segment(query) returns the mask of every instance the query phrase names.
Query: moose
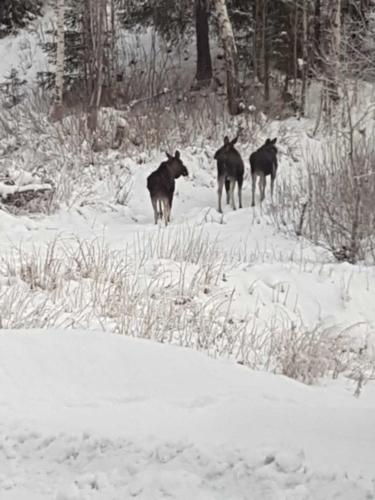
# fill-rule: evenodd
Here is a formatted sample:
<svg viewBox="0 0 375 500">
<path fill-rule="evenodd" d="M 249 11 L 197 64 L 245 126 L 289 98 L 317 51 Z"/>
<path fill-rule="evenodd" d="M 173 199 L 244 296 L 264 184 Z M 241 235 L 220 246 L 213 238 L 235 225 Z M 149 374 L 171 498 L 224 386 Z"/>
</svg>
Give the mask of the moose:
<svg viewBox="0 0 375 500">
<path fill-rule="evenodd" d="M 214 158 L 217 162 L 218 200 L 218 211 L 222 214 L 222 207 L 221 202 L 223 186 L 225 184 L 227 204 L 231 203 L 232 207 L 234 211 L 236 208 L 234 197 L 234 192 L 236 181 L 238 186 L 238 190 L 239 208 L 242 208 L 242 188 L 244 172 L 244 163 L 239 152 L 234 147 L 238 139 L 239 133 L 235 138 L 230 141 L 227 135 L 224 138 L 224 145 L 216 151 Z"/>
<path fill-rule="evenodd" d="M 154 216 L 155 224 L 157 224 L 159 218 L 164 218 L 165 225 L 167 226 L 170 221 L 170 217 L 174 193 L 175 187 L 175 180 L 181 176 L 188 176 L 188 170 L 180 158 L 180 152 L 176 151 L 174 157 L 167 152 L 166 154 L 168 159 L 162 162 L 158 168 L 147 177 L 147 188 L 149 191 L 154 212 Z"/>
<path fill-rule="evenodd" d="M 261 198 L 261 202 L 265 199 L 266 177 L 270 175 L 271 177 L 271 198 L 273 202 L 274 181 L 275 182 L 278 167 L 276 142 L 277 138 L 271 139 L 273 140 L 267 138 L 264 144 L 257 150 L 251 154 L 249 159 L 251 168 L 252 186 L 252 202 L 251 206 L 255 207 L 255 194 L 257 177 L 259 177 L 259 187 Z"/>
</svg>

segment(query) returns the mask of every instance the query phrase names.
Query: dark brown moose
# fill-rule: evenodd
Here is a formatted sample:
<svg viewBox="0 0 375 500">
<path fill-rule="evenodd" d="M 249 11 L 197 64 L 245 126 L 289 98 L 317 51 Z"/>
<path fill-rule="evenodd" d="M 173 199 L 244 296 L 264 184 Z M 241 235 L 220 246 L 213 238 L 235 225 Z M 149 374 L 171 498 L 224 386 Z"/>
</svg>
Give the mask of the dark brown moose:
<svg viewBox="0 0 375 500">
<path fill-rule="evenodd" d="M 188 171 L 187 169 L 181 160 L 179 151 L 176 151 L 174 156 L 166 153 L 168 159 L 160 164 L 157 170 L 150 174 L 147 179 L 147 189 L 149 190 L 152 204 L 154 211 L 154 216 L 155 224 L 157 224 L 159 218 L 164 218 L 165 225 L 167 226 L 170 221 L 170 217 L 175 187 L 175 180 L 181 176 L 188 176 Z"/>
</svg>

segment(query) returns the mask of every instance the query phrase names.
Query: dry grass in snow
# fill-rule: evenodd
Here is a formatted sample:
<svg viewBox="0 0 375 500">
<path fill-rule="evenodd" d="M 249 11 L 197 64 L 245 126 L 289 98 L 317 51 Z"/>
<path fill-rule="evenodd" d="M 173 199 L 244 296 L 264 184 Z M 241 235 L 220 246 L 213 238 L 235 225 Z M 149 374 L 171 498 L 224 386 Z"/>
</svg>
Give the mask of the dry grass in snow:
<svg viewBox="0 0 375 500">
<path fill-rule="evenodd" d="M 296 324 L 285 312 L 280 314 L 277 307 L 267 321 L 260 320 L 255 313 L 238 314 L 233 302 L 239 298 L 236 289 L 228 278 L 232 267 L 230 253 L 223 254 L 218 243 L 212 240 L 200 229 L 187 228 L 169 232 L 161 230 L 153 235 L 136 236 L 133 244 L 122 250 L 113 250 L 102 240 L 91 241 L 65 238 L 55 239 L 43 249 L 35 247 L 30 253 L 21 248 L 15 249 L 1 258 L 0 316 L 2 328 L 92 328 L 194 348 L 215 357 L 226 357 L 253 368 L 275 371 L 310 384 L 327 375 L 335 377 L 345 374 L 355 379 L 358 391 L 366 381 L 374 376 L 374 366 L 369 345 L 354 348 L 349 331 L 306 330 L 301 323 Z"/>
</svg>

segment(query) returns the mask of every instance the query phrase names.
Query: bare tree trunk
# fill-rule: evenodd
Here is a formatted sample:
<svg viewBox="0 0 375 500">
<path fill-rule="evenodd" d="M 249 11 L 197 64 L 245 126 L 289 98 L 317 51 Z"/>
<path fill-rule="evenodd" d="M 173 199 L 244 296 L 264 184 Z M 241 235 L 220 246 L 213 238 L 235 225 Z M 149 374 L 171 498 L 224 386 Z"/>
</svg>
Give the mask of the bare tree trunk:
<svg viewBox="0 0 375 500">
<path fill-rule="evenodd" d="M 293 31 L 293 98 L 294 102 L 297 102 L 297 90 L 298 68 L 298 12 L 298 5 L 296 2 L 294 8 Z"/>
<path fill-rule="evenodd" d="M 307 80 L 309 68 L 309 60 L 308 37 L 308 13 L 307 0 L 303 0 L 302 9 L 302 57 L 303 61 L 302 72 L 301 100 L 301 116 L 305 116 L 306 106 L 306 100 Z"/>
<path fill-rule="evenodd" d="M 214 4 L 218 18 L 218 23 L 221 40 L 223 45 L 226 68 L 226 74 L 227 92 L 228 106 L 230 114 L 235 115 L 239 113 L 239 102 L 240 92 L 237 59 L 237 50 L 234 37 L 231 23 L 229 18 L 225 0 L 214 0 Z"/>
<path fill-rule="evenodd" d="M 262 38 L 263 27 L 261 5 L 261 0 L 255 0 L 254 13 L 255 26 L 254 39 L 254 73 L 257 78 L 259 82 L 263 81 L 263 65 L 264 59 L 262 56 Z"/>
<path fill-rule="evenodd" d="M 269 75 L 269 45 L 267 25 L 267 14 L 268 0 L 263 0 L 262 13 L 262 44 L 263 64 L 264 72 L 263 76 L 264 88 L 264 97 L 266 105 L 269 101 L 270 96 Z"/>
<path fill-rule="evenodd" d="M 103 87 L 103 83 L 104 79 L 103 77 L 104 55 L 104 42 L 105 32 L 106 8 L 107 0 L 100 0 L 99 3 L 97 16 L 98 14 L 97 45 L 97 51 L 96 55 L 97 63 L 97 69 L 96 94 L 96 99 L 95 106 L 97 110 L 100 105 Z"/>
<path fill-rule="evenodd" d="M 94 53 L 92 29 L 92 10 L 91 6 L 92 0 L 82 0 L 81 11 L 83 39 L 85 58 L 84 62 L 85 84 L 85 100 L 83 104 L 87 108 L 89 105 L 94 86 Z"/>
<path fill-rule="evenodd" d="M 56 61 L 56 76 L 55 97 L 52 115 L 52 119 L 61 120 L 63 116 L 63 105 L 64 83 L 64 69 L 65 47 L 65 39 L 64 32 L 65 22 L 64 18 L 65 8 L 65 4 L 64 0 L 58 0 L 57 7 L 57 38 Z"/>
<path fill-rule="evenodd" d="M 104 40 L 105 22 L 107 14 L 107 0 L 95 0 L 93 7 L 95 8 L 91 12 L 91 32 L 93 51 L 93 60 L 92 75 L 93 83 L 89 106 L 89 114 L 88 123 L 89 129 L 93 131 L 97 128 L 97 116 L 100 105 L 103 86 L 104 45 Z M 90 2 L 92 7 L 92 2 Z"/>
<path fill-rule="evenodd" d="M 212 77 L 212 65 L 210 52 L 208 16 L 209 12 L 208 4 L 208 0 L 195 0 L 195 12 L 196 32 L 197 54 L 197 66 L 196 79 L 199 86 L 207 86 L 210 84 Z"/>
<path fill-rule="evenodd" d="M 320 67 L 322 62 L 321 57 L 321 6 L 321 0 L 315 0 L 314 13 L 314 29 L 313 27 L 314 35 L 313 49 L 314 55 L 314 64 L 317 62 Z"/>
<path fill-rule="evenodd" d="M 111 67 L 110 74 L 111 89 L 113 102 L 116 102 L 117 98 L 117 60 L 116 37 L 115 12 L 115 4 L 114 0 L 110 0 L 110 13 L 108 21 L 109 26 L 108 31 L 110 34 L 110 41 L 109 45 L 110 49 L 110 57 L 111 61 L 110 63 Z"/>
<path fill-rule="evenodd" d="M 324 47 L 323 51 L 324 55 L 324 68 L 326 83 L 325 88 L 329 105 L 335 102 L 339 99 L 339 85 L 340 63 L 341 29 L 341 0 L 325 0 L 322 4 L 322 14 L 324 17 Z"/>
</svg>

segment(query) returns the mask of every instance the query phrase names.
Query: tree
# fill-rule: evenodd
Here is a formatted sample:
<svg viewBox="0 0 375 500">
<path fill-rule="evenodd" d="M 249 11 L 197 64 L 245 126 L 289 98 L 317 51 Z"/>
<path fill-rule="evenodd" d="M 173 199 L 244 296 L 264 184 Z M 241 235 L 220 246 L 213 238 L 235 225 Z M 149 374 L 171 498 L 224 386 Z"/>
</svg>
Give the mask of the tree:
<svg viewBox="0 0 375 500">
<path fill-rule="evenodd" d="M 195 12 L 196 34 L 197 58 L 197 64 L 196 79 L 199 86 L 209 85 L 212 78 L 212 65 L 210 52 L 209 33 L 209 24 L 208 20 L 209 16 L 209 11 L 208 0 L 195 0 Z"/>
<path fill-rule="evenodd" d="M 61 120 L 63 113 L 63 98 L 64 88 L 65 44 L 65 36 L 64 32 L 65 24 L 65 0 L 58 0 L 57 5 L 57 35 L 56 58 L 56 75 L 55 98 L 54 106 L 52 114 L 52 117 L 57 120 Z"/>
<path fill-rule="evenodd" d="M 87 22 L 89 27 L 89 32 L 91 37 L 90 46 L 92 49 L 91 60 L 90 83 L 91 93 L 89 99 L 89 111 L 88 122 L 90 130 L 95 130 L 97 126 L 97 116 L 101 101 L 104 80 L 105 52 L 104 48 L 106 44 L 105 39 L 106 35 L 105 30 L 105 26 L 107 15 L 107 0 L 88 0 Z"/>
<path fill-rule="evenodd" d="M 268 103 L 270 95 L 270 83 L 269 79 L 270 63 L 270 51 L 269 47 L 268 24 L 268 0 L 262 0 L 262 28 L 263 26 L 262 35 L 262 51 L 264 63 L 263 62 L 264 72 L 263 76 L 264 84 L 264 98 L 266 103 Z"/>
<path fill-rule="evenodd" d="M 172 41 L 183 38 L 186 34 L 191 33 L 193 21 L 193 12 L 192 5 L 194 5 L 191 0 L 126 0 L 116 0 L 118 16 L 124 28 L 131 30 L 148 27 L 152 26 L 159 35 L 165 40 Z"/>
<path fill-rule="evenodd" d="M 41 11 L 43 4 L 43 0 L 0 0 L 0 37 L 5 36 L 11 32 L 26 27 L 29 22 L 37 16 L 41 15 Z"/>
<path fill-rule="evenodd" d="M 218 26 L 221 40 L 223 46 L 226 71 L 226 80 L 228 107 L 230 114 L 235 115 L 239 113 L 239 102 L 240 92 L 237 55 L 237 50 L 231 23 L 229 17 L 225 0 L 214 0 L 214 5 L 217 15 Z"/>
<path fill-rule="evenodd" d="M 50 72 L 38 74 L 40 84 L 45 88 L 56 90 L 55 102 L 61 102 L 63 89 L 64 105 L 69 106 L 78 104 L 87 110 L 89 109 L 95 114 L 93 110 L 98 108 L 102 103 L 104 98 L 106 103 L 111 104 L 113 98 L 111 92 L 116 83 L 116 72 L 115 26 L 112 0 L 83 0 L 79 2 L 72 0 L 65 0 L 64 4 L 65 14 L 65 30 L 61 31 L 62 25 L 58 26 L 58 32 L 56 36 L 57 43 L 46 43 L 45 48 L 49 54 L 51 62 L 56 62 L 57 53 L 59 57 L 56 74 Z M 64 47 L 62 47 L 61 33 L 64 33 Z M 104 87 L 108 92 L 103 93 Z"/>
<path fill-rule="evenodd" d="M 341 0 L 322 0 L 322 11 L 324 31 L 323 36 L 323 43 L 321 48 L 323 55 L 323 61 L 325 77 L 325 90 L 329 106 L 332 102 L 336 102 L 339 98 L 340 58 L 341 34 Z"/>
<path fill-rule="evenodd" d="M 303 0 L 302 7 L 302 74 L 301 97 L 301 115 L 304 117 L 306 109 L 306 99 L 307 81 L 309 66 L 309 58 L 308 35 L 308 9 L 307 0 Z"/>
</svg>

